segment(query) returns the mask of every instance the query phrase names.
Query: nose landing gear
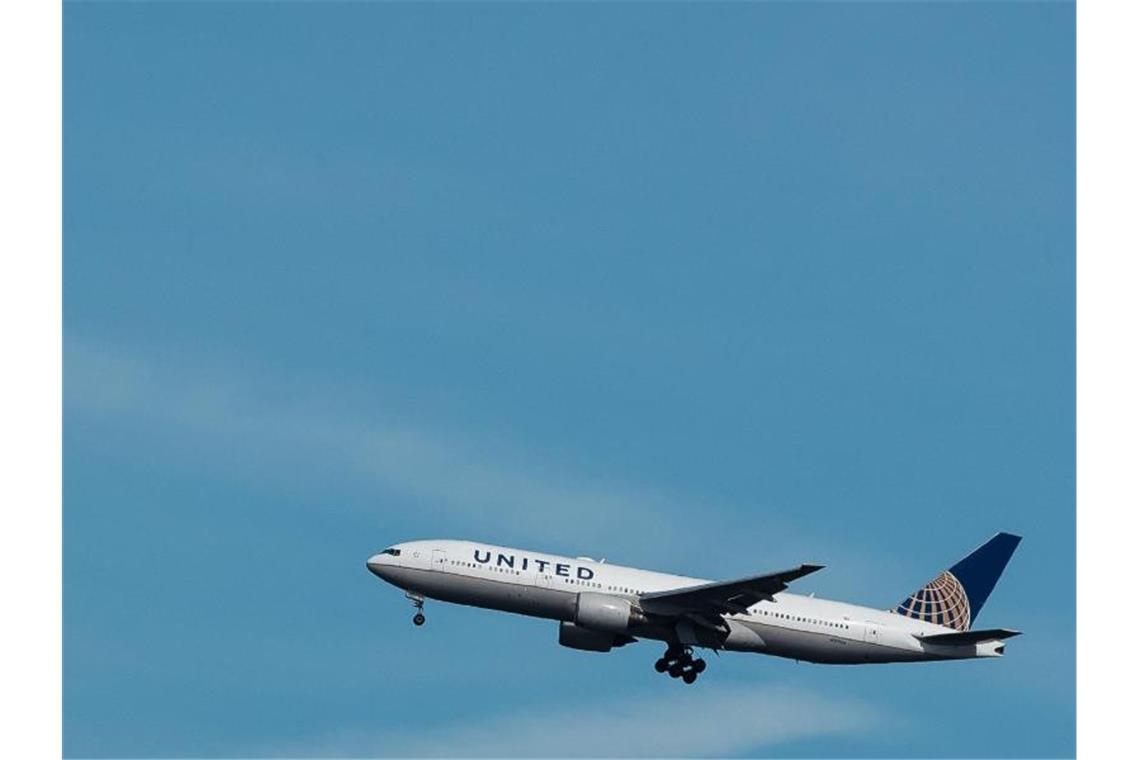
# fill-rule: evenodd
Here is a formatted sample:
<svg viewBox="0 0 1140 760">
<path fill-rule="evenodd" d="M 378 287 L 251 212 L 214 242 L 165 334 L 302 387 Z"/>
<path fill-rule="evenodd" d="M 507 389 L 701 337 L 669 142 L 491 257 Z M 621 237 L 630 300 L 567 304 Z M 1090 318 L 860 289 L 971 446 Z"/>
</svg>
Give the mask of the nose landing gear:
<svg viewBox="0 0 1140 760">
<path fill-rule="evenodd" d="M 702 658 L 693 659 L 691 647 L 680 647 L 670 646 L 659 660 L 655 664 L 655 670 L 660 673 L 666 673 L 673 678 L 681 678 L 687 685 L 695 682 L 700 673 L 705 671 L 707 664 Z"/>
<path fill-rule="evenodd" d="M 424 600 L 423 596 L 412 592 L 406 592 L 405 596 L 412 601 L 417 611 L 412 620 L 413 624 L 418 627 L 423 625 L 426 621 L 425 615 L 423 614 Z"/>
</svg>

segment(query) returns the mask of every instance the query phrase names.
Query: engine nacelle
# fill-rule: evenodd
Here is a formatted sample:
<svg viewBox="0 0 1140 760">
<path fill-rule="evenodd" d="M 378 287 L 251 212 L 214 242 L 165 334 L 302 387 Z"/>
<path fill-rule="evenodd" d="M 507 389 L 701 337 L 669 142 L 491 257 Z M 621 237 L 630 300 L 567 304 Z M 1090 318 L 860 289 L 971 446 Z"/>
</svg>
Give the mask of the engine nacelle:
<svg viewBox="0 0 1140 760">
<path fill-rule="evenodd" d="M 566 647 L 587 651 L 608 652 L 617 644 L 617 635 L 591 630 L 578 626 L 571 622 L 561 622 L 559 628 L 559 644 Z"/>
<path fill-rule="evenodd" d="M 620 597 L 590 592 L 578 593 L 574 621 L 577 625 L 596 631 L 617 634 L 627 634 L 631 624 L 639 624 L 648 622 L 643 613 L 628 600 Z"/>
</svg>

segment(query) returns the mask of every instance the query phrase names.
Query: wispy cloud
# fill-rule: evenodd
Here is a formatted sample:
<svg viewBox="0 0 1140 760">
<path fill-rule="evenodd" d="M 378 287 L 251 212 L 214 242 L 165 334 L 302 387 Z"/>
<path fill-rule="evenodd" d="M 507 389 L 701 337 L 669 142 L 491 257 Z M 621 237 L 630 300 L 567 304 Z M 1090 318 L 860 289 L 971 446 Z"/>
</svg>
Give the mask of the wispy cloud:
<svg viewBox="0 0 1140 760">
<path fill-rule="evenodd" d="M 190 360 L 158 351 L 148 354 L 86 340 L 70 339 L 65 346 L 65 401 L 69 411 L 126 421 L 166 440 L 199 442 L 194 456 L 241 462 L 264 475 L 296 478 L 302 470 L 317 478 L 350 476 L 417 500 L 427 510 L 437 510 L 458 527 L 478 525 L 481 531 L 532 535 L 553 534 L 568 542 L 585 542 L 598 537 L 602 531 L 635 531 L 647 524 L 668 524 L 664 516 L 677 514 L 681 506 L 649 488 L 611 482 L 563 470 L 491 435 L 481 437 L 412 421 L 382 399 L 315 381 L 276 378 L 223 363 Z"/>
<path fill-rule="evenodd" d="M 871 730 L 882 722 L 878 712 L 862 702 L 821 697 L 801 690 L 779 687 L 714 686 L 710 684 L 650 695 L 614 697 L 578 706 L 552 702 L 550 707 L 468 719 L 458 722 L 406 730 L 342 732 L 293 745 L 255 753 L 281 756 L 338 757 L 378 756 L 411 757 L 699 757 L 731 755 L 807 738 L 835 735 L 855 735 Z"/>
<path fill-rule="evenodd" d="M 839 587 L 874 588 L 885 573 L 831 535 L 793 530 L 780 518 L 791 506 L 762 507 L 764 564 L 750 564 L 757 553 L 756 535 L 739 532 L 740 511 L 639 483 L 614 480 L 567 466 L 504 434 L 446 428 L 419 415 L 413 405 L 387 398 L 382 389 L 354 387 L 315 376 L 284 376 L 263 371 L 240 357 L 209 358 L 168 348 L 140 348 L 71 336 L 65 341 L 64 394 L 67 413 L 108 420 L 133 434 L 114 436 L 125 445 L 146 446 L 156 442 L 183 451 L 196 467 L 234 468 L 244 477 L 281 481 L 292 487 L 324 489 L 343 478 L 375 490 L 375 499 L 361 499 L 363 509 L 393 494 L 414 502 L 421 514 L 458 535 L 492 541 L 527 540 L 540 550 L 621 551 L 620 561 L 655 561 L 668 554 L 679 569 L 723 562 L 727 573 L 767 569 L 779 562 L 816 560 L 843 566 Z"/>
<path fill-rule="evenodd" d="M 195 466 L 208 460 L 225 462 L 254 477 L 299 477 L 314 480 L 337 476 L 353 477 L 417 500 L 461 534 L 551 536 L 585 547 L 618 536 L 626 549 L 645 542 L 654 557 L 702 542 L 687 504 L 636 484 L 614 483 L 543 462 L 494 436 L 484 437 L 415 421 L 414 411 L 320 381 L 268 375 L 234 360 L 212 362 L 158 350 L 138 351 L 87 340 L 68 340 L 65 347 L 65 400 L 69 414 L 111 422 L 105 429 L 135 447 L 159 441 L 185 447 Z M 794 688 L 732 686 L 711 681 L 638 695 L 613 695 L 583 704 L 556 703 L 496 714 L 469 714 L 454 722 L 379 729 L 360 725 L 281 746 L 260 746 L 230 754 L 272 756 L 509 757 L 717 756 L 741 753 L 811 737 L 856 735 L 881 723 L 878 714 L 865 703 L 822 696 Z M 719 547 L 732 546 L 733 535 L 729 531 L 715 538 Z M 642 541 L 647 526 L 653 526 L 652 542 Z"/>
</svg>

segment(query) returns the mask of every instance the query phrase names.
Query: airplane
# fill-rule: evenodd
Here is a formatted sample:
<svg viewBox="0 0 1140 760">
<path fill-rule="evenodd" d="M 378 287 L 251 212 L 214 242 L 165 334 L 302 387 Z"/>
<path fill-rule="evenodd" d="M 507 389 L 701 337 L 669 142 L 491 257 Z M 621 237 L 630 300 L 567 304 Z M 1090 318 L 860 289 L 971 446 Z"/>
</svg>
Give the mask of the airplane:
<svg viewBox="0 0 1140 760">
<path fill-rule="evenodd" d="M 725 581 L 711 581 L 615 565 L 585 557 L 573 558 L 460 540 L 423 540 L 396 544 L 370 557 L 365 564 L 371 573 L 403 590 L 416 609 L 413 624 L 423 626 L 425 598 L 559 621 L 559 644 L 578 650 L 604 653 L 645 638 L 666 643 L 665 653 L 655 662 L 655 670 L 692 685 L 706 668 L 706 661 L 693 655 L 694 648 L 764 654 L 823 664 L 859 664 L 1003 657 L 1006 640 L 1021 632 L 1002 628 L 980 629 L 972 627 L 1022 537 L 1001 532 L 890 609 L 883 610 L 786 592 L 790 583 L 823 568 L 807 563 L 787 570 Z"/>
</svg>

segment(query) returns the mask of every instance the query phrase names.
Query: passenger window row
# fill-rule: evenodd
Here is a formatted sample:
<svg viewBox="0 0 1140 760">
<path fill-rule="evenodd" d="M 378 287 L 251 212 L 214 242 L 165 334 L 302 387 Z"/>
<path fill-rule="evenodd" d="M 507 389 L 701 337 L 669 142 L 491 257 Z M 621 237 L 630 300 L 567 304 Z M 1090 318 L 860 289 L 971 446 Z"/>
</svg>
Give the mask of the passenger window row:
<svg viewBox="0 0 1140 760">
<path fill-rule="evenodd" d="M 574 585 L 580 585 L 595 588 L 602 588 L 602 584 L 594 582 L 570 578 L 563 578 L 564 582 Z"/>
<path fill-rule="evenodd" d="M 449 560 L 450 564 L 454 566 L 461 566 L 476 569 L 482 569 L 493 572 L 508 574 L 521 575 L 520 571 L 509 568 L 499 567 L 454 560 Z M 440 563 L 445 562 L 441 558 Z"/>
<path fill-rule="evenodd" d="M 769 616 L 794 622 L 804 622 L 816 625 L 841 629 L 850 629 L 850 625 L 847 623 L 810 618 L 806 618 L 801 616 L 787 615 L 789 614 L 764 610 L 760 610 L 759 614 L 765 616 Z"/>
</svg>

